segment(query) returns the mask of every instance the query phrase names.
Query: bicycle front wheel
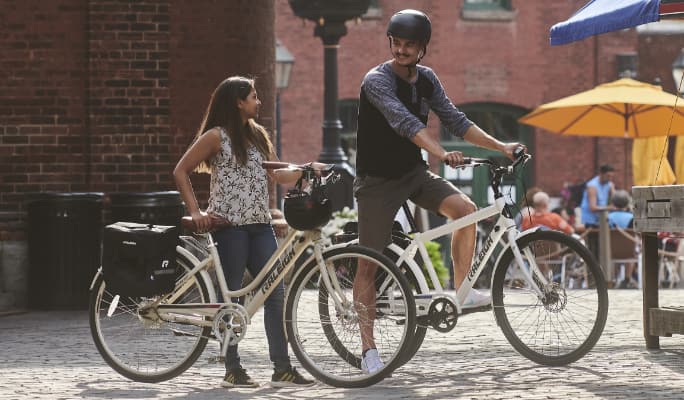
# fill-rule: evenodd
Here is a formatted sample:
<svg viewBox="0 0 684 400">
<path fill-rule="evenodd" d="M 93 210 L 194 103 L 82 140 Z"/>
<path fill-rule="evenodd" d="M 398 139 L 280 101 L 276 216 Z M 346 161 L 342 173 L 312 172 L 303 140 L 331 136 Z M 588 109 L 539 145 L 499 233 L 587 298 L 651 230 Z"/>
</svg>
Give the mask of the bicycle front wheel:
<svg viewBox="0 0 684 400">
<path fill-rule="evenodd" d="M 108 291 L 102 275 L 100 274 L 91 293 L 89 316 L 91 333 L 96 346 L 104 360 L 115 370 L 122 375 L 134 381 L 153 383 L 167 380 L 177 376 L 192 366 L 205 348 L 211 328 L 185 324 L 167 322 L 153 316 L 157 313 L 141 313 L 142 308 L 154 302 L 157 298 L 122 297 Z M 204 281 L 196 275 L 192 279 L 192 286 L 173 304 L 204 303 L 209 301 L 208 291 Z M 177 266 L 180 277 L 192 269 L 192 263 L 179 255 Z"/>
<path fill-rule="evenodd" d="M 564 233 L 553 231 L 538 231 L 518 239 L 517 244 L 523 256 L 524 265 L 520 266 L 514 258 L 511 249 L 507 249 L 496 268 L 492 289 L 494 312 L 499 326 L 510 343 L 520 354 L 537 363 L 552 366 L 566 365 L 579 359 L 591 350 L 598 340 L 605 326 L 608 309 L 608 297 L 604 276 L 597 262 L 584 245 Z M 535 291 L 521 268 L 531 272 L 530 265 L 535 265 L 546 279 L 533 278 L 543 293 L 540 297 Z"/>
<path fill-rule="evenodd" d="M 332 386 L 349 388 L 369 386 L 380 381 L 403 363 L 402 355 L 406 350 L 416 329 L 415 302 L 405 277 L 397 269 L 388 258 L 372 250 L 358 246 L 349 246 L 344 248 L 330 249 L 323 253 L 327 275 L 332 283 L 333 291 L 329 292 L 315 260 L 304 266 L 294 279 L 287 297 L 285 322 L 289 340 L 295 354 L 300 362 L 314 377 Z M 372 326 L 375 343 L 385 366 L 371 375 L 363 371 L 361 360 L 362 348 L 360 325 Z M 364 304 L 354 298 L 354 280 L 360 259 L 377 268 L 374 280 L 363 285 L 356 284 L 356 299 L 365 291 L 375 291 L 375 305 Z"/>
</svg>

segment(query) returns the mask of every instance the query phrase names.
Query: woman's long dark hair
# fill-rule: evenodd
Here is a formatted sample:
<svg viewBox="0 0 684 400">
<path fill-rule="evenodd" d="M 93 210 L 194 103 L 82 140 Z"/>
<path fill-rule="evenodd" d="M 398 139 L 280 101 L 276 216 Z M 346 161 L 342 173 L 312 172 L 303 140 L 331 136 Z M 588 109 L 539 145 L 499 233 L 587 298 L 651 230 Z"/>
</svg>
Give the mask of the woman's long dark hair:
<svg viewBox="0 0 684 400">
<path fill-rule="evenodd" d="M 247 150 L 250 145 L 254 145 L 267 159 L 273 150 L 273 146 L 264 127 L 256 123 L 253 119 L 249 119 L 247 123 L 243 125 L 238 106 L 238 100 L 245 100 L 254 88 L 254 80 L 239 76 L 232 76 L 220 83 L 213 93 L 201 124 L 194 140 L 196 140 L 209 129 L 216 127 L 223 127 L 230 137 L 232 150 L 239 164 L 244 166 L 247 161 Z M 199 172 L 211 173 L 211 167 L 207 160 L 203 160 L 194 171 Z"/>
</svg>

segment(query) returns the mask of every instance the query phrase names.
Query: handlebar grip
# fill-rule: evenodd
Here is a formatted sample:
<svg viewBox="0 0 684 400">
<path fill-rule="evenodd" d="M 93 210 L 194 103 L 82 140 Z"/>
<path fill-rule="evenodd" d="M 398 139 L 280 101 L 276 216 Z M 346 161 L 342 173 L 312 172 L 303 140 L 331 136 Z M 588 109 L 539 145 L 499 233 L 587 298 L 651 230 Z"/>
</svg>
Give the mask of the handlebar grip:
<svg viewBox="0 0 684 400">
<path fill-rule="evenodd" d="M 266 169 L 274 169 L 287 168 L 291 166 L 292 164 L 286 162 L 272 161 L 263 161 L 262 163 L 262 167 Z"/>
<path fill-rule="evenodd" d="M 525 152 L 525 148 L 523 146 L 519 146 L 514 150 L 513 155 L 516 159 L 520 158 Z"/>
</svg>

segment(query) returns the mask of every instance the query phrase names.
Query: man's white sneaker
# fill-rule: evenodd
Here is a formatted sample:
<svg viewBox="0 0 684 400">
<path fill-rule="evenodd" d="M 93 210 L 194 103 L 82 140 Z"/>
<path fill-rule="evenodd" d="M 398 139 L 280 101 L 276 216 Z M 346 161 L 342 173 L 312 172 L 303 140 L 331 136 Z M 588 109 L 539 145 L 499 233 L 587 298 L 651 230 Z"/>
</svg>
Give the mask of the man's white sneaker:
<svg viewBox="0 0 684 400">
<path fill-rule="evenodd" d="M 492 300 L 491 295 L 483 293 L 475 289 L 471 289 L 468 294 L 462 306 L 464 309 L 484 307 L 485 306 L 490 305 Z"/>
<path fill-rule="evenodd" d="M 361 365 L 362 369 L 365 373 L 372 374 L 380 370 L 384 367 L 384 363 L 380 358 L 377 349 L 369 349 L 362 358 Z"/>
</svg>

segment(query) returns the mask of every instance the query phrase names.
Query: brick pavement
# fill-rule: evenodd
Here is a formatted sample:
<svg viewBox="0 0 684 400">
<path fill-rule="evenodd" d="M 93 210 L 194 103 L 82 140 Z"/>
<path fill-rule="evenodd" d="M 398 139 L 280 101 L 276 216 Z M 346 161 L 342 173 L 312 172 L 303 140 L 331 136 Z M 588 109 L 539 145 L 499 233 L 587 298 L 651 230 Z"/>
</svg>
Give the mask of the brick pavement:
<svg viewBox="0 0 684 400">
<path fill-rule="evenodd" d="M 255 317 L 247 338 L 240 344 L 243 363 L 253 377 L 264 384 L 258 389 L 223 389 L 218 385 L 223 373 L 223 366 L 206 363 L 207 358 L 216 351 L 211 343 L 196 365 L 179 377 L 161 384 L 143 384 L 129 381 L 111 370 L 98 354 L 90 336 L 86 312 L 36 312 L 0 317 L 0 399 L 152 399 L 290 399 L 442 399 L 684 399 L 684 335 L 661 339 L 661 351 L 646 351 L 641 330 L 641 292 L 633 290 L 614 290 L 609 292 L 611 305 L 606 331 L 593 351 L 583 359 L 567 367 L 550 368 L 537 365 L 517 354 L 501 334 L 490 311 L 464 317 L 449 335 L 430 331 L 423 346 L 414 359 L 383 382 L 367 389 L 339 389 L 320 384 L 305 390 L 270 388 L 267 383 L 271 373 L 263 330 L 262 312 Z M 661 304 L 684 304 L 684 290 L 661 290 Z"/>
</svg>

